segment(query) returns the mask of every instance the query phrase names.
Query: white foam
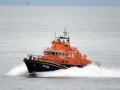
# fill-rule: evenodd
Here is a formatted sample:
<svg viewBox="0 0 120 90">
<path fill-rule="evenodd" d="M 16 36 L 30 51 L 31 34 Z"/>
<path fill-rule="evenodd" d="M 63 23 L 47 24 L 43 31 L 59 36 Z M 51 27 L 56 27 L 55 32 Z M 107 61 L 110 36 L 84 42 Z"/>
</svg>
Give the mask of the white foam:
<svg viewBox="0 0 120 90">
<path fill-rule="evenodd" d="M 95 65 L 90 65 L 83 68 L 73 67 L 72 67 L 68 69 L 59 70 L 46 72 L 42 72 L 36 73 L 36 76 L 39 77 L 120 77 L 120 69 L 114 69 L 116 68 L 112 69 L 112 68 L 99 67 Z M 15 76 L 28 75 L 28 72 L 25 64 L 23 64 L 19 66 L 14 68 L 7 73 L 6 75 L 11 76 Z"/>
<path fill-rule="evenodd" d="M 10 70 L 6 75 L 9 76 L 15 76 L 28 75 L 28 73 L 27 68 L 25 64 L 23 64 L 21 65 L 16 67 Z"/>
<path fill-rule="evenodd" d="M 95 65 L 90 65 L 88 66 L 87 66 L 83 68 L 74 67 L 67 69 L 63 70 L 59 70 L 50 72 L 47 72 L 37 73 L 37 77 L 120 77 L 120 69 L 110 69 L 102 67 L 99 67 Z"/>
</svg>

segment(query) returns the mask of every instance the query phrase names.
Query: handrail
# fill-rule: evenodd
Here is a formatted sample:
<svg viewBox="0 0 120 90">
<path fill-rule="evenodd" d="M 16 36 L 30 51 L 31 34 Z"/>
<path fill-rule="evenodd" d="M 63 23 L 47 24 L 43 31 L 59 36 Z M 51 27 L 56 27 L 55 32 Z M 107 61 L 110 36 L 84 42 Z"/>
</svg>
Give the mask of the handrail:
<svg viewBox="0 0 120 90">
<path fill-rule="evenodd" d="M 28 54 L 27 56 L 27 60 L 39 60 L 37 59 L 42 57 L 42 55 L 40 55 Z"/>
</svg>

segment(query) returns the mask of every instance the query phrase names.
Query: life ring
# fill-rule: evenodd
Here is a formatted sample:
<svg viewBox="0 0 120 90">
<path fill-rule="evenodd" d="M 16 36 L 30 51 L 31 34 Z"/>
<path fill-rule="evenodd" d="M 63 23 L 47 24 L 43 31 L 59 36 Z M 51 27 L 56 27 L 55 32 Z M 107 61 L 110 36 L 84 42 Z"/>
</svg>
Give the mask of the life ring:
<svg viewBox="0 0 120 90">
<path fill-rule="evenodd" d="M 83 58 L 86 59 L 87 57 L 87 55 L 83 55 Z"/>
</svg>

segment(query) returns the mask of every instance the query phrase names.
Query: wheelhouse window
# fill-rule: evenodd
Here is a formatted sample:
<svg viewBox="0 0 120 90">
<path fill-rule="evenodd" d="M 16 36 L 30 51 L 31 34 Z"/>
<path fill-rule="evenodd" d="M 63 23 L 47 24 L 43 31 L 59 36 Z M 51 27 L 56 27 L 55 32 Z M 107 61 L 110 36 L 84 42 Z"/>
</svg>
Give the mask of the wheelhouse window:
<svg viewBox="0 0 120 90">
<path fill-rule="evenodd" d="M 67 52 L 65 55 L 66 56 L 68 56 Z"/>
<path fill-rule="evenodd" d="M 65 53 L 62 53 L 62 56 L 65 56 Z"/>
<path fill-rule="evenodd" d="M 68 53 L 64 52 L 52 51 L 44 51 L 44 55 L 56 55 L 63 56 L 67 57 L 68 55 Z"/>
<path fill-rule="evenodd" d="M 49 51 L 44 51 L 45 56 L 47 53 L 48 55 L 52 53 Z"/>
<path fill-rule="evenodd" d="M 51 52 L 53 56 L 54 54 L 55 56 L 55 52 Z"/>
<path fill-rule="evenodd" d="M 56 51 L 56 55 L 59 55 L 58 51 L 57 53 Z"/>
<path fill-rule="evenodd" d="M 58 51 L 44 51 L 44 54 L 47 55 L 58 55 Z"/>
<path fill-rule="evenodd" d="M 59 55 L 62 55 L 62 52 L 59 52 Z"/>
<path fill-rule="evenodd" d="M 68 57 L 68 53 L 64 52 L 58 52 L 59 57 L 60 56 L 63 56 Z"/>
<path fill-rule="evenodd" d="M 77 58 L 77 55 L 76 54 L 72 54 L 72 58 Z"/>
</svg>

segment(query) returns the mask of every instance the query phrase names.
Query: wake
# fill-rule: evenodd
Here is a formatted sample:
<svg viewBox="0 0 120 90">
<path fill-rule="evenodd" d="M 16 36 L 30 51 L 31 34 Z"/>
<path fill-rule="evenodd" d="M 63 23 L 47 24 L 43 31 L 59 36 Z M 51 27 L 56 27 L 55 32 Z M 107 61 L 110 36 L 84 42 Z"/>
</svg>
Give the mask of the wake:
<svg viewBox="0 0 120 90">
<path fill-rule="evenodd" d="M 95 65 L 91 65 L 81 68 L 76 67 L 72 67 L 68 69 L 59 70 L 46 72 L 42 72 L 36 73 L 36 76 L 39 77 L 120 77 L 120 69 L 111 68 L 99 67 Z M 9 71 L 6 75 L 9 76 L 20 76 L 29 75 L 29 74 L 25 65 L 26 64 L 22 64 L 22 65 L 16 67 Z"/>
</svg>

